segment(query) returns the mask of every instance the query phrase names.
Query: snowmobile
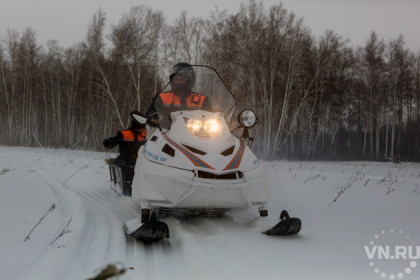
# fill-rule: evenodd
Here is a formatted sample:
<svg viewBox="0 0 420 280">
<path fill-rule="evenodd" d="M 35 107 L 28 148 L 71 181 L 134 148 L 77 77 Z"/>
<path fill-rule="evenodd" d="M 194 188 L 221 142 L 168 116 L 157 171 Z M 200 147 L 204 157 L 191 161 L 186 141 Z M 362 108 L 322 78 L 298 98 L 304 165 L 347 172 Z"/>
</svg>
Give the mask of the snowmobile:
<svg viewBox="0 0 420 280">
<path fill-rule="evenodd" d="M 207 99 L 212 109 L 207 111 L 194 107 L 184 110 L 174 110 L 168 114 L 166 107 L 154 99 L 154 106 L 159 119 L 159 126 L 139 150 L 132 187 L 132 198 L 139 204 L 141 211 L 141 223 L 133 227 L 133 222 L 128 222 L 123 226 L 127 234 L 147 244 L 170 237 L 168 226 L 162 219 L 168 216 L 194 216 L 221 217 L 228 210 L 253 208 L 258 209 L 260 216 L 267 216 L 268 190 L 265 179 L 265 172 L 260 162 L 250 149 L 253 140 L 247 131 L 256 124 L 258 120 L 254 112 L 248 109 L 241 111 L 235 119 L 236 101 L 215 69 L 208 66 L 192 65 L 194 82 L 192 92 L 198 93 Z M 299 233 L 302 222 L 296 218 L 290 218 L 285 210 L 282 214 L 280 223 L 263 233 L 270 235 L 282 235 Z M 149 121 L 142 115 L 132 115 L 141 123 Z M 161 92 L 171 92 L 170 82 Z M 237 137 L 233 134 L 241 130 L 242 134 Z M 182 66 L 178 71 L 183 71 Z"/>
</svg>

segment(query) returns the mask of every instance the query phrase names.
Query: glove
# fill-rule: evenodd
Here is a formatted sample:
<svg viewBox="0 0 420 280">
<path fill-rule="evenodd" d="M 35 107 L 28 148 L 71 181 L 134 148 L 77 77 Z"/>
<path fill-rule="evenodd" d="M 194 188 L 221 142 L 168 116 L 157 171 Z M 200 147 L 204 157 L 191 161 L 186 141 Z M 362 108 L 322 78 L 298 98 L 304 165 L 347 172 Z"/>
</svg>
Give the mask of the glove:
<svg viewBox="0 0 420 280">
<path fill-rule="evenodd" d="M 110 149 L 114 147 L 114 143 L 108 139 L 104 139 L 103 142 L 103 146 L 108 149 Z"/>
<path fill-rule="evenodd" d="M 159 123 L 159 118 L 156 112 L 157 111 L 154 111 L 147 114 L 147 120 L 146 124 L 152 127 L 158 127 Z"/>
<path fill-rule="evenodd" d="M 151 126 L 152 127 L 158 127 L 159 122 L 158 119 L 149 119 L 151 120 L 147 120 L 147 125 Z"/>
</svg>

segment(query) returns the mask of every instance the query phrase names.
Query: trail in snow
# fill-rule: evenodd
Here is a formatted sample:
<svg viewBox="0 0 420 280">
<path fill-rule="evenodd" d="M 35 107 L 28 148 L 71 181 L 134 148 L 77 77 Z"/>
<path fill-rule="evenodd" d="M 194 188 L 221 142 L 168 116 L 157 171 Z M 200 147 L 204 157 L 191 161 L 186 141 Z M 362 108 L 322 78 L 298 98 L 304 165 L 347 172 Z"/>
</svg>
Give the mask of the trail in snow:
<svg viewBox="0 0 420 280">
<path fill-rule="evenodd" d="M 119 279 L 254 279 L 263 277 L 267 279 L 382 279 L 374 270 L 363 248 L 381 231 L 391 229 L 399 230 L 411 235 L 411 242 L 419 244 L 420 230 L 418 215 L 420 208 L 420 165 L 412 163 L 397 165 L 388 163 L 340 162 L 282 162 L 265 163 L 270 191 L 269 219 L 258 218 L 256 210 L 229 212 L 224 218 L 165 219 L 171 231 L 171 238 L 157 244 L 145 245 L 126 237 L 122 229 L 123 222 L 139 215 L 137 205 L 129 198 L 121 197 L 111 190 L 108 171 L 104 159 L 114 154 L 77 151 L 7 147 L 0 147 L 0 271 L 1 279 L 86 279 L 95 275 L 110 263 L 128 269 Z M 282 237 L 269 237 L 260 233 L 263 226 L 276 221 L 281 209 L 288 209 L 291 215 L 301 217 L 303 224 L 302 231 L 298 236 Z M 386 279 L 407 263 L 394 261 L 383 265 L 379 262 L 375 264 L 383 270 L 389 269 Z M 33 232 L 27 242 L 22 241 L 39 219 L 54 202 L 57 206 Z M 411 274 L 404 274 L 404 279 L 418 279 L 420 268 L 412 268 Z M 70 220 L 69 231 L 51 244 L 62 232 Z M 398 244 L 400 238 L 396 234 L 391 241 Z"/>
</svg>

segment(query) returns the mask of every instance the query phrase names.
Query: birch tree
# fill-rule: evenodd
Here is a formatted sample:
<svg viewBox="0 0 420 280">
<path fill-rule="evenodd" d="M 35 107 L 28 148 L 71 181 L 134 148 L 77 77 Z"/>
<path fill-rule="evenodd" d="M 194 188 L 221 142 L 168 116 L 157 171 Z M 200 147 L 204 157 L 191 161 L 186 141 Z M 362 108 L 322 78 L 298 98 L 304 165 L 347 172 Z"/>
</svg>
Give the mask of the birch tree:
<svg viewBox="0 0 420 280">
<path fill-rule="evenodd" d="M 158 53 L 159 40 L 164 21 L 163 16 L 161 12 L 156 12 L 143 6 L 138 6 L 130 9 L 129 13 L 123 16 L 118 25 L 113 27 L 110 39 L 113 44 L 112 54 L 115 62 L 120 64 L 129 71 L 127 73 L 130 78 L 130 85 L 135 89 L 135 100 L 130 100 L 131 106 L 130 111 L 135 108 L 139 110 L 148 105 L 142 103 L 150 102 L 150 96 L 156 92 L 156 80 L 151 85 L 148 76 L 151 72 L 156 79 L 157 73 L 156 57 Z M 129 91 L 125 93 L 131 95 Z"/>
<path fill-rule="evenodd" d="M 366 82 L 368 101 L 368 109 L 370 113 L 369 120 L 370 144 L 370 158 L 373 160 L 374 156 L 379 157 L 379 141 L 380 133 L 378 116 L 381 109 L 378 102 L 381 98 L 380 94 L 383 93 L 383 85 L 382 81 L 384 69 L 384 57 L 385 45 L 383 40 L 379 40 L 376 33 L 372 32 L 369 39 L 366 44 L 364 51 L 365 83 Z M 374 141 L 376 136 L 376 143 Z"/>
</svg>

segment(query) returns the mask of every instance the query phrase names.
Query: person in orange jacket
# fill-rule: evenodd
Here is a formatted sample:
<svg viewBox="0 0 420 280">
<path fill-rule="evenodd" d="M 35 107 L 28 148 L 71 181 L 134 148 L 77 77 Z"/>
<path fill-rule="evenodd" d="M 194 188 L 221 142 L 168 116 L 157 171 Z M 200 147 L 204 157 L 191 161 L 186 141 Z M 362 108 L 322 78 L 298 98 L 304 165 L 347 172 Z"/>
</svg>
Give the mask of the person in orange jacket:
<svg viewBox="0 0 420 280">
<path fill-rule="evenodd" d="M 123 191 L 123 195 L 131 196 L 131 187 L 132 181 L 134 174 L 134 168 L 137 158 L 139 148 L 145 143 L 147 134 L 146 131 L 146 124 L 140 123 L 133 118 L 130 127 L 124 130 L 119 131 L 116 136 L 108 138 L 103 140 L 103 144 L 105 148 L 110 149 L 114 148 L 117 145 L 119 145 L 119 156 L 114 159 L 113 163 L 121 167 L 124 186 Z M 139 111 L 135 113 L 142 115 Z"/>
<path fill-rule="evenodd" d="M 175 111 L 186 110 L 202 110 L 211 111 L 212 109 L 208 98 L 204 95 L 192 91 L 195 83 L 195 72 L 192 66 L 185 62 L 180 62 L 173 66 L 170 73 L 170 80 L 171 90 L 157 94 L 154 98 L 150 107 L 146 115 L 149 120 L 149 124 L 157 126 L 159 122 L 159 117 L 165 118 L 170 121 L 170 113 Z M 157 108 L 164 113 L 165 116 L 158 116 Z"/>
</svg>

